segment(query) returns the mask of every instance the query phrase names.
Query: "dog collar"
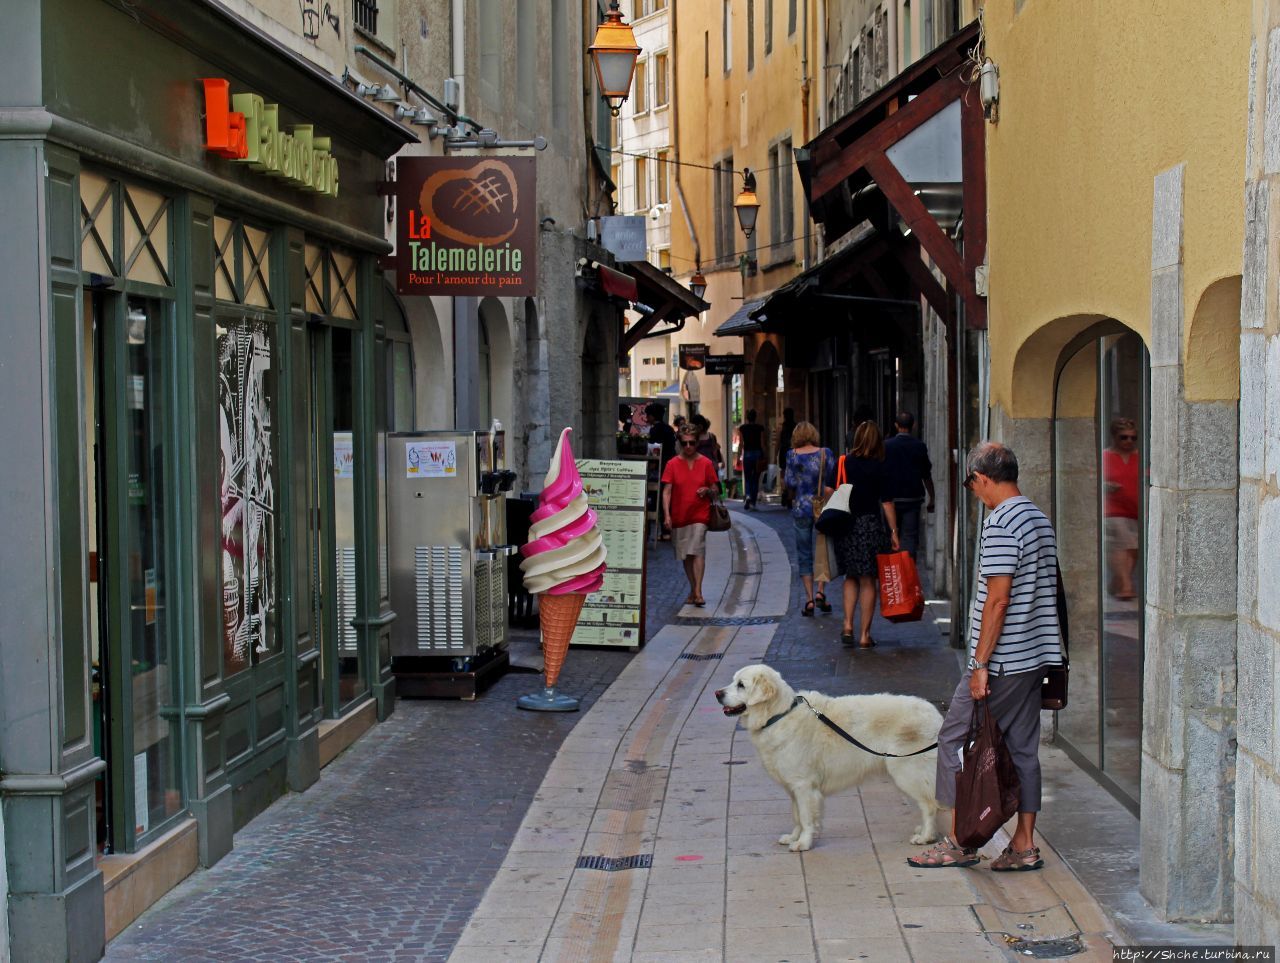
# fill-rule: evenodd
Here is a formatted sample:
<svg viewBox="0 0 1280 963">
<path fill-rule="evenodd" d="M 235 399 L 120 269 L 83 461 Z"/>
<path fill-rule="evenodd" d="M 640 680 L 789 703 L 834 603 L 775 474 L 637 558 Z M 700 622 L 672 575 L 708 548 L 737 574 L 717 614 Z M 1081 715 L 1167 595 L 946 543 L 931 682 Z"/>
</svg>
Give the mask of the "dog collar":
<svg viewBox="0 0 1280 963">
<path fill-rule="evenodd" d="M 769 727 L 780 720 L 787 715 L 799 705 L 803 700 L 803 696 L 796 695 L 788 709 L 769 718 L 760 729 L 762 730 Z"/>
</svg>

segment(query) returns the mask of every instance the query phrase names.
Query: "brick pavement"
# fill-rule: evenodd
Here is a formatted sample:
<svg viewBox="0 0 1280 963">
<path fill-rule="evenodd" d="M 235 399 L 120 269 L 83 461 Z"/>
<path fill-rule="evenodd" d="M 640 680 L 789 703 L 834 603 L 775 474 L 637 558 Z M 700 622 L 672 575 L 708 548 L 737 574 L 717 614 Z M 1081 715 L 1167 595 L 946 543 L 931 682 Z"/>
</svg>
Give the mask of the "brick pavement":
<svg viewBox="0 0 1280 963">
<path fill-rule="evenodd" d="M 236 835 L 234 851 L 209 870 L 197 871 L 112 942 L 106 960 L 261 961 L 343 960 L 386 961 L 446 959 L 500 864 L 549 765 L 581 714 L 538 714 L 518 711 L 514 699 L 535 687 L 537 675 L 511 671 L 474 702 L 399 700 L 395 713 L 327 767 L 309 791 L 284 797 Z M 574 649 L 565 664 L 560 687 L 582 697 L 584 714 L 632 659 L 626 651 Z M 686 592 L 682 570 L 665 544 L 650 552 L 647 638 L 672 621 Z"/>
</svg>

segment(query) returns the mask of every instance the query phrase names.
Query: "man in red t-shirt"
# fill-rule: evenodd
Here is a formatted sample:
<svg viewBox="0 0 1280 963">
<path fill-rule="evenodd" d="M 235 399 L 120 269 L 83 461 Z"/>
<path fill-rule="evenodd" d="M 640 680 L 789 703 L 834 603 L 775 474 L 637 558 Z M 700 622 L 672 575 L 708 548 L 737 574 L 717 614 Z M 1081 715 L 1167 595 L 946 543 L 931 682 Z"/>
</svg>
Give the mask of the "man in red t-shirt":
<svg viewBox="0 0 1280 963">
<path fill-rule="evenodd" d="M 662 496 L 664 528 L 672 531 L 676 555 L 683 563 L 690 588 L 686 603 L 701 607 L 706 604 L 702 594 L 702 582 L 705 566 L 705 544 L 710 516 L 710 502 L 717 488 L 718 481 L 715 468 L 710 460 L 697 452 L 698 435 L 692 429 L 681 429 L 677 456 L 668 463 L 662 475 Z"/>
<path fill-rule="evenodd" d="M 1135 420 L 1125 417 L 1117 417 L 1109 424 L 1112 443 L 1103 453 L 1105 537 L 1110 573 L 1108 592 L 1118 599 L 1129 600 L 1135 597 L 1135 574 L 1140 544 L 1140 512 L 1139 489 L 1140 454 L 1137 449 L 1138 438 Z"/>
</svg>

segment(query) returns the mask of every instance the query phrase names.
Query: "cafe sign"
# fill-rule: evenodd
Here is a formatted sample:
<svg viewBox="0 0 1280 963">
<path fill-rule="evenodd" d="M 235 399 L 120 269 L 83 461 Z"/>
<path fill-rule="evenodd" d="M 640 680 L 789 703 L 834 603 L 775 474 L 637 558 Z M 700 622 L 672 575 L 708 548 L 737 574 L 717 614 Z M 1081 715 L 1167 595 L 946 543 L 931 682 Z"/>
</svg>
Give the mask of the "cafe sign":
<svg viewBox="0 0 1280 963">
<path fill-rule="evenodd" d="M 260 95 L 248 92 L 231 94 L 229 82 L 221 78 L 202 78 L 205 101 L 205 149 L 214 155 L 248 165 L 250 169 L 280 178 L 297 188 L 336 198 L 339 188 L 339 164 L 331 153 L 331 138 L 316 135 L 312 124 L 292 124 L 287 131 L 279 129 L 279 105 L 266 103 Z"/>
<path fill-rule="evenodd" d="M 413 157 L 397 159 L 396 185 L 397 213 L 396 242 L 397 291 L 402 295 L 529 296 L 536 293 L 536 179 L 534 159 L 508 156 L 474 157 Z"/>
</svg>

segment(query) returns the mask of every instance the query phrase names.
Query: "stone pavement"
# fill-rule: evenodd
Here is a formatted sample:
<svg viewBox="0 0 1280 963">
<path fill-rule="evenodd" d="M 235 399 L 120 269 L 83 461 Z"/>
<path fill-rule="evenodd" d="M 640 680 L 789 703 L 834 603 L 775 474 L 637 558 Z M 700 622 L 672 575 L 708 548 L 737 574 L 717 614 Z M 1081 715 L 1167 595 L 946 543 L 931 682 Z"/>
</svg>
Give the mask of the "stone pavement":
<svg viewBox="0 0 1280 963">
<path fill-rule="evenodd" d="M 536 675 L 510 673 L 473 703 L 400 701 L 394 714 L 333 762 L 308 792 L 285 797 L 236 835 L 235 850 L 215 866 L 189 878 L 108 946 L 108 960 L 445 960 L 455 948 L 457 959 L 655 958 L 935 960 L 938 938 L 960 959 L 999 959 L 1000 932 L 1037 937 L 1084 932 L 1091 951 L 1103 947 L 1104 920 L 1055 856 L 1046 871 L 1004 881 L 986 871 L 912 871 L 904 865 L 912 809 L 888 782 L 877 782 L 829 801 L 827 830 L 814 851 L 797 857 L 775 844 L 790 811 L 782 790 L 764 777 L 745 733 L 721 715 L 710 694 L 738 665 L 763 657 L 796 685 L 835 693 L 889 691 L 915 693 L 945 706 L 959 673 L 959 656 L 929 622 L 899 627 L 876 620 L 877 650 L 852 652 L 839 644 L 839 612 L 801 619 L 797 582 L 791 578 L 789 517 L 777 508 L 742 516 L 731 536 L 712 536 L 706 609 L 680 608 L 687 587 L 667 545 L 656 547 L 649 558 L 649 645 L 638 654 L 575 648 L 566 663 L 563 687 L 583 697 L 582 714 L 542 715 L 517 712 L 513 699 L 536 685 Z M 1046 826 L 1055 842 L 1082 855 L 1091 891 L 1141 917 L 1135 858 L 1137 823 L 1057 752 L 1046 750 Z M 581 857 L 648 857 L 651 867 L 608 871 L 577 868 Z M 1059 829 L 1059 798 L 1077 813 L 1070 837 Z M 1102 841 L 1095 836 L 1100 823 L 1115 827 Z M 703 952 L 675 950 L 704 939 Z"/>
<path fill-rule="evenodd" d="M 832 692 L 830 671 L 841 659 L 838 640 L 792 638 L 790 647 L 816 649 L 786 657 L 793 594 L 786 550 L 769 524 L 739 513 L 729 538 L 712 536 L 708 554 L 707 609 L 687 607 L 636 656 L 563 742 L 493 882 L 450 957 L 456 962 L 508 960 L 923 960 L 1004 960 L 1019 951 L 1110 961 L 1109 920 L 1053 850 L 1041 840 L 1047 866 L 1040 873 L 997 876 L 985 870 L 915 870 L 905 864 L 914 805 L 883 779 L 829 799 L 822 837 L 813 851 L 792 855 L 776 843 L 790 823 L 790 802 L 763 771 L 745 732 L 720 712 L 711 692 L 740 667 L 766 658 L 790 676 L 788 660 L 822 676 Z M 891 645 L 885 643 L 846 675 L 853 688 L 883 688 L 883 675 L 869 659 L 914 658 L 908 645 Z M 929 686 L 954 687 L 956 657 L 918 625 L 919 646 L 950 662 L 949 679 L 929 679 Z M 992 856 L 1008 841 L 1001 835 L 985 851 Z M 811 637 L 813 619 L 794 630 Z M 779 660 L 768 656 L 780 632 Z"/>
</svg>

